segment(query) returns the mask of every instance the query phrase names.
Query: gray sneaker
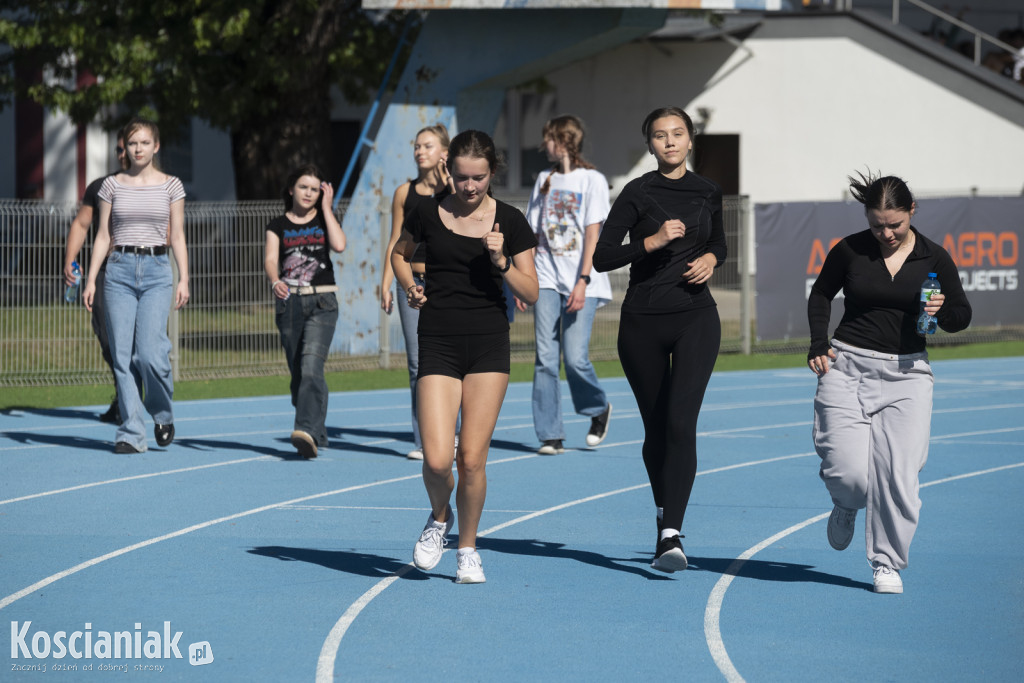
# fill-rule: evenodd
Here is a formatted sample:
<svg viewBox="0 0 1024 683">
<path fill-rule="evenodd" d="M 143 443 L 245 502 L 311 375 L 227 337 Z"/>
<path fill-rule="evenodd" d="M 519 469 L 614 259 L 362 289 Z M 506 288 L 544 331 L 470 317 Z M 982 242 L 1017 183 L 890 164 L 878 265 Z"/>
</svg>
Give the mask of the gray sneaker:
<svg viewBox="0 0 1024 683">
<path fill-rule="evenodd" d="M 446 509 L 445 522 L 436 522 L 432 512 L 414 548 L 414 565 L 421 570 L 428 571 L 432 569 L 439 563 L 445 546 L 448 542 L 447 536 L 453 526 L 453 513 L 449 504 Z"/>
<path fill-rule="evenodd" d="M 836 504 L 828 520 L 827 531 L 828 541 L 833 548 L 841 551 L 848 547 L 853 537 L 857 513 L 857 509 L 848 509 Z"/>
</svg>

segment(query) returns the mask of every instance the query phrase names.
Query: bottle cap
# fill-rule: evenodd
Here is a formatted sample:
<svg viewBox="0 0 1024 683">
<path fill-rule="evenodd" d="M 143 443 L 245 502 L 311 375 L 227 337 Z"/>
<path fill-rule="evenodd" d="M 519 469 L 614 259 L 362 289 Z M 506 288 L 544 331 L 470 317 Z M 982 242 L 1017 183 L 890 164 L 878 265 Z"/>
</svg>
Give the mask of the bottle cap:
<svg viewBox="0 0 1024 683">
<path fill-rule="evenodd" d="M 931 272 L 929 273 L 928 274 L 929 278 L 935 278 L 937 277 L 937 273 Z"/>
</svg>

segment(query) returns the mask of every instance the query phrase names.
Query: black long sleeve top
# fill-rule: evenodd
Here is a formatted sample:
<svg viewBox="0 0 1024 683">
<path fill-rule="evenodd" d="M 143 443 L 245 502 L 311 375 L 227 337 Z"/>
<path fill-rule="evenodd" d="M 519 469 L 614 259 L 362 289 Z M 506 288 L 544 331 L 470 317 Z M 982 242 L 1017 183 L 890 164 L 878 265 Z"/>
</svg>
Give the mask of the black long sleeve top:
<svg viewBox="0 0 1024 683">
<path fill-rule="evenodd" d="M 826 354 L 829 349 L 828 330 L 832 300 L 842 288 L 845 296 L 844 314 L 834 333 L 835 339 L 857 347 L 892 354 L 913 354 L 925 350 L 927 340 L 916 333 L 916 322 L 920 312 L 920 287 L 931 272 L 936 273 L 945 300 L 937 315 L 938 325 L 947 332 L 956 332 L 966 328 L 971 321 L 972 309 L 961 284 L 956 266 L 944 248 L 923 236 L 912 226 L 916 239 L 913 249 L 896 275 L 891 276 L 885 264 L 879 244 L 869 229 L 846 237 L 829 252 L 808 297 L 808 317 L 811 335 L 809 358 Z"/>
<path fill-rule="evenodd" d="M 722 190 L 715 182 L 689 171 L 678 179 L 671 179 L 654 170 L 629 182 L 616 199 L 604 224 L 593 257 L 594 268 L 601 273 L 630 264 L 630 280 L 622 305 L 622 311 L 657 313 L 691 310 L 716 305 L 706 283 L 695 285 L 688 283 L 680 276 L 689 269 L 688 263 L 706 253 L 712 253 L 720 266 L 724 262 L 727 252 L 722 217 Z M 685 235 L 661 249 L 648 254 L 643 247 L 643 239 L 656 233 L 664 221 L 678 218 L 686 227 Z M 623 243 L 627 233 L 630 241 Z"/>
</svg>

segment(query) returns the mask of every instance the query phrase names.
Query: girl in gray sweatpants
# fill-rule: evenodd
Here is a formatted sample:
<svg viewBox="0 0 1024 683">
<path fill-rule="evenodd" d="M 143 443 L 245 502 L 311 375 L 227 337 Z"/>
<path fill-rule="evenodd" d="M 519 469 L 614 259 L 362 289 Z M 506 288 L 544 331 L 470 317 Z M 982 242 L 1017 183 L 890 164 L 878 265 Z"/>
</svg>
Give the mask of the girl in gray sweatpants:
<svg viewBox="0 0 1024 683">
<path fill-rule="evenodd" d="M 874 178 L 861 176 L 859 181 L 850 178 L 852 194 L 865 206 L 868 229 L 844 238 L 829 252 L 808 298 L 808 316 L 812 340 L 807 363 L 819 380 L 814 405 L 814 445 L 821 459 L 820 474 L 835 505 L 827 526 L 828 541 L 836 550 L 844 550 L 852 539 L 858 510 L 865 509 L 867 557 L 873 568 L 875 593 L 903 593 L 900 571 L 908 566 L 910 544 L 916 530 L 921 506 L 918 476 L 927 459 L 934 378 L 927 360 L 926 338 L 917 333 L 916 325 L 922 302 L 922 283 L 937 276 L 942 289 L 923 302 L 924 309 L 948 333 L 967 328 L 972 311 L 962 288 L 955 264 L 945 250 L 910 226 L 917 205 L 903 180 L 892 176 Z M 841 289 L 844 293 L 844 314 L 830 343 L 828 335 L 832 300 Z"/>
</svg>

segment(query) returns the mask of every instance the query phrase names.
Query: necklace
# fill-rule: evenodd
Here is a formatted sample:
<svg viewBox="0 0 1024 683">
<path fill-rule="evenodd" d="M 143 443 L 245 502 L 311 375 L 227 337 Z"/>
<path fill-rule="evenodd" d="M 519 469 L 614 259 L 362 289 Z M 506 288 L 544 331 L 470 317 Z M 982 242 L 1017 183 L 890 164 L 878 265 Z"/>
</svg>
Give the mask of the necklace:
<svg viewBox="0 0 1024 683">
<path fill-rule="evenodd" d="M 463 218 L 474 220 L 478 222 L 484 222 L 487 211 L 485 207 L 486 197 L 484 201 L 481 204 L 465 215 L 459 215 L 456 210 L 454 201 L 452 203 L 451 208 L 451 212 L 454 218 L 459 219 L 465 219 Z M 473 215 L 479 208 L 484 208 L 483 216 L 479 217 Z"/>
</svg>

